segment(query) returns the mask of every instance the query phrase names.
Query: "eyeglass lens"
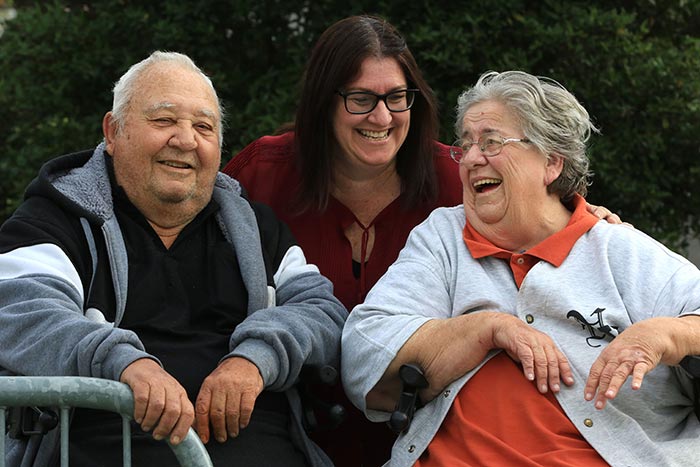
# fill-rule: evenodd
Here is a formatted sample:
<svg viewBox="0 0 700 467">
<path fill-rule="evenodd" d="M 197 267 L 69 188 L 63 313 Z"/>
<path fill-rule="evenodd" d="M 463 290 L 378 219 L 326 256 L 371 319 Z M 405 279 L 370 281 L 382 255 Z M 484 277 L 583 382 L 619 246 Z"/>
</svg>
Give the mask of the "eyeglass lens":
<svg viewBox="0 0 700 467">
<path fill-rule="evenodd" d="M 497 155 L 502 149 L 504 142 L 503 138 L 497 135 L 488 133 L 481 136 L 477 141 L 463 140 L 456 140 L 451 147 L 450 150 L 451 157 L 458 162 L 461 161 L 467 151 L 468 152 L 472 145 L 476 144 L 484 155 L 484 156 L 489 157 Z"/>
<path fill-rule="evenodd" d="M 388 110 L 394 112 L 402 112 L 411 108 L 415 98 L 415 91 L 409 90 L 399 90 L 383 95 L 379 95 L 367 92 L 351 92 L 344 95 L 346 109 L 351 113 L 368 113 L 374 110 L 380 99 L 384 101 Z"/>
</svg>

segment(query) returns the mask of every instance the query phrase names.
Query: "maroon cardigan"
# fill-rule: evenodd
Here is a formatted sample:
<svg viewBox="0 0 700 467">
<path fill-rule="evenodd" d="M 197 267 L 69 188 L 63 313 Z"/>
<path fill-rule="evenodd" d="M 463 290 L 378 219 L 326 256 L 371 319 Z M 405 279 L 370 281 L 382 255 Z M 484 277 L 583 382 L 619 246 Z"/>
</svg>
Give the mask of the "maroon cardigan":
<svg viewBox="0 0 700 467">
<path fill-rule="evenodd" d="M 462 204 L 462 188 L 458 172 L 458 165 L 450 158 L 448 147 L 436 142 L 435 167 L 438 179 L 439 195 L 435 203 L 425 203 L 408 211 L 401 208 L 402 197 L 398 198 L 383 210 L 374 220 L 375 234 L 374 248 L 369 259 L 365 264 L 365 283 L 353 276 L 351 247 L 343 231 L 356 219 L 350 210 L 331 195 L 326 212 L 309 212 L 295 216 L 291 205 L 299 179 L 293 153 L 294 137 L 292 131 L 279 136 L 265 136 L 253 142 L 245 148 L 226 165 L 223 171 L 239 181 L 247 191 L 251 200 L 268 204 L 283 221 L 288 225 L 305 254 L 307 261 L 318 266 L 321 272 L 333 282 L 335 294 L 349 310 L 363 301 L 368 291 L 396 259 L 411 230 L 425 219 L 431 211 L 438 207 Z"/>
</svg>

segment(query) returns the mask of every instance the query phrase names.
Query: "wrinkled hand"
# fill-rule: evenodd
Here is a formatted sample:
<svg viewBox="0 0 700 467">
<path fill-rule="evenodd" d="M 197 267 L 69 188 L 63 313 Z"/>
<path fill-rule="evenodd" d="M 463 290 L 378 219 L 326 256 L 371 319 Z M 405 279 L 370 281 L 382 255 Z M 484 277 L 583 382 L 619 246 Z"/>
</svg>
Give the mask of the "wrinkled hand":
<svg viewBox="0 0 700 467">
<path fill-rule="evenodd" d="M 510 357 L 521 363 L 525 377 L 531 381 L 536 381 L 536 386 L 541 393 L 546 393 L 548 389 L 556 393 L 560 391 L 560 381 L 564 382 L 568 387 L 574 383 L 573 375 L 567 359 L 549 336 L 537 330 L 511 315 L 501 314 L 498 323 L 494 325 L 493 336 L 493 344 L 495 348 L 500 348 L 506 351 Z"/>
<path fill-rule="evenodd" d="M 683 325 L 675 318 L 654 318 L 635 323 L 620 334 L 603 350 L 591 367 L 584 391 L 584 398 L 588 401 L 595 399 L 595 408 L 600 409 L 605 407 L 607 401 L 615 398 L 621 387 L 630 375 L 632 376 L 631 387 L 635 391 L 641 387 L 644 376 L 660 363 L 672 365 L 677 364 L 685 354 L 676 350 L 670 337 L 672 333 L 667 331 L 666 325 L 672 326 Z"/>
<path fill-rule="evenodd" d="M 619 216 L 613 213 L 605 207 L 599 206 L 594 205 L 587 203 L 587 210 L 594 215 L 600 219 L 606 220 L 609 224 L 621 224 L 622 222 Z"/>
<path fill-rule="evenodd" d="M 134 399 L 134 419 L 146 433 L 153 428 L 153 437 L 158 440 L 168 437 L 171 444 L 176 445 L 184 439 L 194 419 L 194 409 L 184 388 L 156 362 L 148 358 L 144 358 L 135 361 L 124 369 L 119 380 L 131 387 Z"/>
<path fill-rule="evenodd" d="M 250 421 L 256 399 L 263 389 L 264 383 L 259 371 L 253 363 L 246 359 L 238 357 L 233 357 L 225 360 L 206 378 L 200 390 L 195 404 L 196 410 L 195 428 L 199 435 L 202 442 L 207 443 L 210 436 L 210 424 L 216 440 L 223 443 L 230 437 L 238 436 L 239 430 L 245 428 Z"/>
</svg>

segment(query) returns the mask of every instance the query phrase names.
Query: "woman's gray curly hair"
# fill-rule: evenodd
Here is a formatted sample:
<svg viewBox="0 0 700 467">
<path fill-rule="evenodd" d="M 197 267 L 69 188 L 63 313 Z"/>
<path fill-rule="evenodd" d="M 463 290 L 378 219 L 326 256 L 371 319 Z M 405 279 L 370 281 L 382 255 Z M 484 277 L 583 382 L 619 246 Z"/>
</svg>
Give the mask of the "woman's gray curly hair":
<svg viewBox="0 0 700 467">
<path fill-rule="evenodd" d="M 561 174 L 548 188 L 549 193 L 557 193 L 564 202 L 568 201 L 577 193 L 585 197 L 590 180 L 589 159 L 586 153 L 586 144 L 592 132 L 599 132 L 591 121 L 588 113 L 575 97 L 560 84 L 549 78 L 537 77 L 521 71 L 507 71 L 502 73 L 491 71 L 483 74 L 475 85 L 462 93 L 459 97 L 456 109 L 457 117 L 455 128 L 458 138 L 462 135 L 464 118 L 469 108 L 478 103 L 489 101 L 499 102 L 514 114 L 524 134 L 540 152 L 550 158 L 553 153 L 563 157 L 563 168 Z"/>
<path fill-rule="evenodd" d="M 220 148 L 223 140 L 224 114 L 223 107 L 221 103 L 211 80 L 188 56 L 177 52 L 155 51 L 147 58 L 131 66 L 120 78 L 115 84 L 113 90 L 112 123 L 116 125 L 117 129 L 122 130 L 129 106 L 137 87 L 138 80 L 150 67 L 158 63 L 169 62 L 180 65 L 183 69 L 187 69 L 198 73 L 211 89 L 217 103 L 217 107 L 220 118 L 218 135 Z"/>
</svg>

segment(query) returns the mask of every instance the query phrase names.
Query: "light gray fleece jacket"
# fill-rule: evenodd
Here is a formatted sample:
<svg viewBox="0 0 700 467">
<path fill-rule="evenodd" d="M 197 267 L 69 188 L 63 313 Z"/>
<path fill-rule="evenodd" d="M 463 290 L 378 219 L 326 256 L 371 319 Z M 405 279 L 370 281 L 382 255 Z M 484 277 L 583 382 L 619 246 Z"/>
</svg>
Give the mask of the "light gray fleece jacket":
<svg viewBox="0 0 700 467">
<path fill-rule="evenodd" d="M 128 295 L 128 260 L 123 238 L 113 210 L 110 181 L 106 167 L 103 144 L 93 150 L 61 157 L 47 163 L 28 189 L 25 202 L 0 230 L 0 375 L 86 376 L 118 380 L 124 368 L 139 358 L 149 357 L 136 334 L 119 327 Z M 267 390 L 284 391 L 289 399 L 293 417 L 292 438 L 314 466 L 332 466 L 326 455 L 306 436 L 301 424 L 301 404 L 295 387 L 303 365 L 337 365 L 341 329 L 348 312 L 332 294 L 332 284 L 312 265 L 306 263 L 301 249 L 294 245 L 278 255 L 283 258 L 274 273 L 274 287 L 270 285 L 263 257 L 258 221 L 250 203 L 242 197 L 239 183 L 224 174 L 218 174 L 213 195 L 220 208 L 216 216 L 221 229 L 235 251 L 249 298 L 247 318 L 237 326 L 230 338 L 228 356 L 241 356 L 251 361 L 259 368 Z M 94 251 L 89 239 L 92 231 L 102 235 L 108 251 L 107 263 L 113 279 L 116 323 L 100 322 L 89 318 L 102 316 L 99 310 L 86 310 L 84 305 L 94 272 Z M 46 465 L 57 446 L 57 429 L 44 437 L 35 465 Z M 26 443 L 7 438 L 7 460 L 9 466 L 17 465 L 24 452 Z"/>
<path fill-rule="evenodd" d="M 603 336 L 606 324 L 613 335 L 646 318 L 700 313 L 700 271 L 689 262 L 641 232 L 625 226 L 600 222 L 578 240 L 562 265 L 557 268 L 542 260 L 533 266 L 518 290 L 507 262 L 491 257 L 476 260 L 472 258 L 462 238 L 465 216 L 463 206 L 435 210 L 426 221 L 414 229 L 399 257 L 368 295 L 366 301 L 351 312 L 343 332 L 341 365 L 343 382 L 351 400 L 374 421 L 388 420 L 389 414 L 366 409 L 366 397 L 403 345 L 420 326 L 430 319 L 443 319 L 484 310 L 497 310 L 517 316 L 551 337 L 567 357 L 574 373 L 575 385 L 562 389 L 557 398 L 564 411 L 584 437 L 612 467 L 700 466 L 700 424 L 693 412 L 689 379 L 681 369 L 661 365 L 648 374 L 641 389 L 633 392 L 627 383 L 616 398 L 599 411 L 583 399 L 583 387 L 593 362 L 613 337 L 592 341 L 590 331 L 571 312 L 576 311 L 589 322 L 595 321 L 595 311 L 602 308 L 603 325 L 594 326 L 596 335 Z M 443 393 L 417 411 L 411 427 L 394 445 L 389 467 L 410 466 L 419 458 L 439 428 L 459 390 L 480 368 L 476 368 L 449 385 Z"/>
</svg>

